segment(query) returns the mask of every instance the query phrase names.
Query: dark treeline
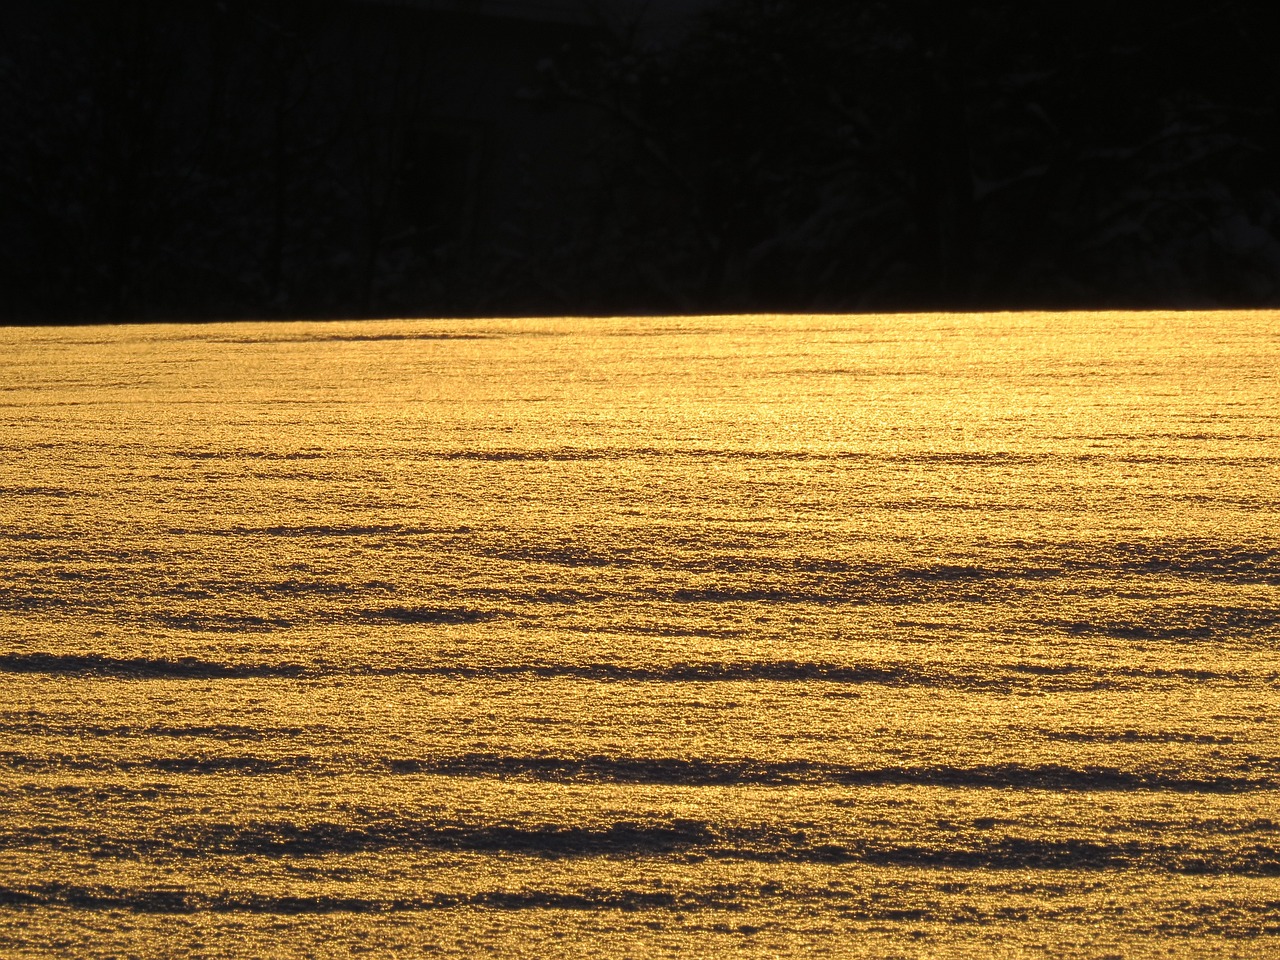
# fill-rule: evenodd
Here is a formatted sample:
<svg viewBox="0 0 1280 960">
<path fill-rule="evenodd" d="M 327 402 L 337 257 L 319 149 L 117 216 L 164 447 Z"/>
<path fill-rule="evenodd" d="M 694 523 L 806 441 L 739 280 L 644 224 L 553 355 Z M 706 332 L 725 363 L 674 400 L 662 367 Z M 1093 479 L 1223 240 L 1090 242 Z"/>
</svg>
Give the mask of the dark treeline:
<svg viewBox="0 0 1280 960">
<path fill-rule="evenodd" d="M 1279 127 L 1261 6 L 1237 0 L 1165 3 L 1158 19 L 1130 4 L 1081 0 L 1068 4 L 932 0 L 723 0 L 663 45 L 609 16 L 558 22 L 435 12 L 405 4 L 327 0 L 120 0 L 11 0 L 0 15 L 0 322 L 253 317 L 1147 306 L 1280 305 Z"/>
</svg>

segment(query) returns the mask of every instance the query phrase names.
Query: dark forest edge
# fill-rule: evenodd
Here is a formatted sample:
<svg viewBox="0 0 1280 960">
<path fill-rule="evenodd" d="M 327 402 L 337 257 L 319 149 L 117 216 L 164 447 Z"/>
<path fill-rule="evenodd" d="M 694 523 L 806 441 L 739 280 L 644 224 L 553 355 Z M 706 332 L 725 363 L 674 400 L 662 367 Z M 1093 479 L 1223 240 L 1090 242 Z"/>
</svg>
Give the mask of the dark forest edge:
<svg viewBox="0 0 1280 960">
<path fill-rule="evenodd" d="M 1276 188 L 1277 98 L 1258 4 L 1170 2 L 1158 21 L 1139 9 L 1087 0 L 1067 6 L 999 1 L 724 0 L 709 7 L 679 41 L 655 46 L 604 18 L 564 24 L 434 13 L 411 5 L 345 0 L 199 0 L 189 3 L 20 0 L 0 13 L 0 127 L 10 147 L 0 158 L 0 323 L 265 318 L 910 310 L 1280 306 L 1280 191 Z"/>
</svg>

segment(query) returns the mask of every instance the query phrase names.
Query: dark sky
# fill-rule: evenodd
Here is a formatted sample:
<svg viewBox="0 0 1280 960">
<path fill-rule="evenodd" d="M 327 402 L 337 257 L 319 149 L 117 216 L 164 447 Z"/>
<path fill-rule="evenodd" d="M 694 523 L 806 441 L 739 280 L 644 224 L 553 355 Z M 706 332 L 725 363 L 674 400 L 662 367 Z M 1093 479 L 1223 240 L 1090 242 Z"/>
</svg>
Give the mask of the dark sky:
<svg viewBox="0 0 1280 960">
<path fill-rule="evenodd" d="M 606 5 L 605 16 L 558 16 L 555 3 L 397 4 L 335 0 L 131 0 L 109 5 L 79 0 L 12 0 L 0 15 L 0 124 L 9 148 L 0 162 L 0 257 L 5 323 L 246 317 L 1019 308 L 1256 306 L 1280 304 L 1280 187 L 1277 183 L 1277 85 L 1268 70 L 1263 15 L 1247 2 L 1167 3 L 1158 19 L 1125 5 L 1084 0 L 1068 5 L 929 0 L 656 0 L 645 29 L 631 30 L 625 0 Z M 678 7 L 693 11 L 676 30 Z"/>
</svg>

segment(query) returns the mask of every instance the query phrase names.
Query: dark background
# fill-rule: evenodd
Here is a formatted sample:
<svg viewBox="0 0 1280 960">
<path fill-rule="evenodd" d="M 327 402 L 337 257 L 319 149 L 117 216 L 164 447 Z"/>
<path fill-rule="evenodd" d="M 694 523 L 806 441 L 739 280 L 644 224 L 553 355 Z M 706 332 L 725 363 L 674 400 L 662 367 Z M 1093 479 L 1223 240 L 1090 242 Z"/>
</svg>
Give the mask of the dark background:
<svg viewBox="0 0 1280 960">
<path fill-rule="evenodd" d="M 1086 0 L 1064 3 L 922 0 L 723 0 L 660 35 L 586 5 L 574 17 L 439 11 L 437 4 L 326 0 L 7 0 L 0 19 L 0 322 L 392 316 L 1280 305 L 1280 197 L 1276 82 L 1260 3 L 1167 1 L 1154 19 L 1144 5 Z"/>
</svg>

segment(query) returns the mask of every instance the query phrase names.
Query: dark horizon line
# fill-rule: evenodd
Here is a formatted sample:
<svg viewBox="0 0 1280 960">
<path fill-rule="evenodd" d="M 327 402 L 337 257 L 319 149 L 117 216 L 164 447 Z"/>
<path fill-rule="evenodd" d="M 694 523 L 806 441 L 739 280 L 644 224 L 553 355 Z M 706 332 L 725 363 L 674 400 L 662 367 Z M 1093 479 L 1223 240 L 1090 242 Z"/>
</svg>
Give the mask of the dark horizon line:
<svg viewBox="0 0 1280 960">
<path fill-rule="evenodd" d="M 764 316 L 910 316 L 936 314 L 1143 313 L 1259 312 L 1280 311 L 1280 304 L 1270 303 L 1237 304 L 1225 303 L 1201 304 L 1171 303 L 1116 304 L 1044 304 L 888 305 L 881 309 L 863 307 L 844 309 L 829 307 L 802 308 L 792 305 L 696 310 L 643 310 L 559 311 L 547 310 L 440 313 L 345 313 L 323 312 L 312 315 L 211 315 L 126 318 L 43 319 L 0 318 L 0 328 L 141 326 L 273 323 L 285 324 L 300 323 L 416 321 L 463 321 L 545 319 L 570 319 L 595 320 L 664 318 L 681 319 Z"/>
</svg>

